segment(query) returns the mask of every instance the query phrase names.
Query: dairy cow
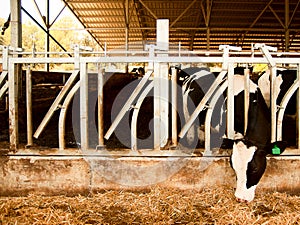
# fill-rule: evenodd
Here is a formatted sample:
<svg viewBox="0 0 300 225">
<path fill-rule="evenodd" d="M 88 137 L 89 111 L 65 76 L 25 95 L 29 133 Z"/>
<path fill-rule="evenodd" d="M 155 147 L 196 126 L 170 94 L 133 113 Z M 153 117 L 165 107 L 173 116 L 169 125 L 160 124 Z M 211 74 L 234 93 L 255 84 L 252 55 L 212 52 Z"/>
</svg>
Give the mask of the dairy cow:
<svg viewBox="0 0 300 225">
<path fill-rule="evenodd" d="M 286 146 L 285 142 L 277 142 L 271 143 L 271 121 L 269 105 L 269 100 L 265 100 L 261 91 L 270 90 L 269 87 L 260 87 L 250 80 L 250 99 L 248 111 L 248 121 L 245 135 L 241 135 L 244 133 L 244 93 L 243 76 L 239 75 L 234 75 L 234 100 L 235 104 L 234 109 L 235 117 L 234 126 L 236 134 L 233 141 L 232 153 L 230 160 L 231 165 L 235 172 L 237 180 L 235 195 L 238 201 L 243 201 L 248 202 L 253 200 L 255 195 L 255 190 L 258 183 L 263 175 L 266 168 L 266 156 L 269 154 L 278 155 L 282 153 Z M 196 87 L 204 87 L 202 95 L 211 84 L 210 80 L 205 84 L 198 81 L 203 79 L 203 77 L 207 76 L 205 72 L 201 74 L 198 70 L 197 72 L 198 75 L 192 74 L 184 84 L 188 82 L 191 83 L 191 79 L 199 85 L 183 85 L 183 88 L 188 90 L 190 92 L 201 93 Z M 280 85 L 282 81 L 281 77 L 279 75 L 276 79 L 277 87 L 276 95 L 278 95 Z M 215 122 L 221 126 L 224 122 L 224 112 L 220 112 L 219 121 Z M 199 95 L 196 102 L 200 102 L 203 96 Z M 196 99 L 195 93 L 193 98 Z M 184 94 L 187 90 L 183 90 Z M 226 106 L 225 102 L 222 106 Z"/>
</svg>

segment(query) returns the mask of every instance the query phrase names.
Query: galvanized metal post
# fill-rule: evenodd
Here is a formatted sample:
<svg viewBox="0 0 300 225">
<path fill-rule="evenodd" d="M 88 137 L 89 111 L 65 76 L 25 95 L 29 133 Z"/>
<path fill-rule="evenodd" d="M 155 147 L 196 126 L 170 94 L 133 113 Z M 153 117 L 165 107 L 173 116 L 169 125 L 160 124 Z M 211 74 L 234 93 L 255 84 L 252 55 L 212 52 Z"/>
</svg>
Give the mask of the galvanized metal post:
<svg viewBox="0 0 300 225">
<path fill-rule="evenodd" d="M 88 125 L 88 82 L 87 65 L 85 62 L 81 62 L 80 65 L 80 125 L 81 145 L 81 149 L 86 150 L 89 148 L 89 144 Z"/>
<path fill-rule="evenodd" d="M 9 123 L 10 147 L 12 150 L 16 150 L 18 146 L 19 141 L 18 124 L 18 108 L 19 88 L 19 84 L 21 76 L 21 69 L 19 65 L 13 63 L 9 63 Z M 21 0 L 10 0 L 11 16 L 11 23 L 10 21 L 11 29 L 11 46 L 16 49 L 17 48 L 22 47 L 22 37 L 21 14 Z"/>
<path fill-rule="evenodd" d="M 275 47 L 267 46 L 264 44 L 257 44 L 256 43 L 255 48 L 259 48 L 269 63 L 270 75 L 270 97 L 271 103 L 270 101 L 271 117 L 271 142 L 275 142 L 277 140 L 276 135 L 277 112 L 277 106 L 276 102 L 277 98 L 275 95 L 276 94 L 274 91 L 276 86 L 275 81 L 276 83 L 276 78 L 277 72 L 276 63 L 273 59 L 269 51 L 277 51 L 277 48 Z"/>
<path fill-rule="evenodd" d="M 126 56 L 128 55 L 127 51 L 129 50 L 129 44 L 128 46 L 129 40 L 129 0 L 125 0 L 124 4 L 125 4 L 124 10 L 125 18 L 125 44 Z M 128 63 L 126 63 L 126 73 L 128 73 L 129 69 Z"/>
<path fill-rule="evenodd" d="M 298 149 L 300 149 L 300 64 L 297 64 L 297 80 L 298 84 L 297 99 L 297 107 L 296 105 L 297 113 L 296 111 L 297 119 L 297 141 Z"/>
<path fill-rule="evenodd" d="M 227 98 L 227 137 L 230 139 L 234 139 L 234 133 L 235 135 L 234 128 L 234 67 L 233 63 L 229 63 L 228 66 L 228 79 Z"/>
<path fill-rule="evenodd" d="M 244 70 L 244 135 L 246 134 L 248 121 L 248 113 L 250 97 L 250 71 L 248 68 Z"/>
<path fill-rule="evenodd" d="M 104 146 L 104 121 L 103 112 L 104 114 L 103 105 L 103 95 L 104 77 L 105 71 L 98 64 L 98 144 L 97 149 L 105 147 Z"/>
<path fill-rule="evenodd" d="M 171 96 L 172 114 L 171 118 L 172 120 L 172 144 L 173 146 L 177 146 L 178 145 L 177 134 L 177 112 L 178 108 L 177 89 L 177 69 L 176 69 L 173 67 L 171 71 L 172 71 L 171 82 L 172 80 L 172 98 Z"/>
<path fill-rule="evenodd" d="M 168 113 L 169 99 L 169 93 L 168 80 L 169 82 L 168 63 L 157 63 L 157 61 L 154 65 L 154 149 L 158 150 L 159 149 L 167 144 L 168 139 L 169 121 Z M 156 24 L 157 34 L 157 39 L 156 41 L 157 45 L 157 49 L 164 51 L 168 51 L 169 47 L 169 20 L 165 19 L 159 19 Z M 162 53 L 157 56 L 166 56 L 166 53 Z"/>
<path fill-rule="evenodd" d="M 29 147 L 33 145 L 33 138 L 32 133 L 33 135 L 32 124 L 32 81 L 31 79 L 32 75 L 30 66 L 27 66 L 26 75 L 26 106 L 27 124 L 27 146 L 25 147 Z"/>
<path fill-rule="evenodd" d="M 46 21 L 44 21 L 46 26 L 46 31 L 45 44 L 45 48 L 46 52 L 45 57 L 48 58 L 49 56 L 48 52 L 50 51 L 50 29 L 49 31 L 50 23 L 50 3 L 49 1 L 51 0 L 46 0 Z M 45 69 L 48 73 L 49 71 L 49 63 L 46 63 L 45 65 Z"/>
<path fill-rule="evenodd" d="M 12 150 L 16 150 L 18 146 L 19 142 L 18 123 L 18 86 L 16 69 L 16 65 L 15 64 L 10 62 L 9 65 L 9 76 L 8 80 L 9 100 L 9 127 L 10 145 L 10 149 Z"/>
</svg>

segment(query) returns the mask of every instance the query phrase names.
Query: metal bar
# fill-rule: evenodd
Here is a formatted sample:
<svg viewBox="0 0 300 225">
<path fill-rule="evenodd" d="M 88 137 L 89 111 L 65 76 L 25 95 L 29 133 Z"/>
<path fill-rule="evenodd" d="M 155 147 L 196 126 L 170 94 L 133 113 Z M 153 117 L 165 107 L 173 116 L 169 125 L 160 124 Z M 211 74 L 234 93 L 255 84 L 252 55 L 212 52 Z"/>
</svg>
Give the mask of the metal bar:
<svg viewBox="0 0 300 225">
<path fill-rule="evenodd" d="M 151 90 L 154 86 L 154 82 L 152 81 L 144 90 L 141 94 L 137 101 L 137 102 L 135 105 L 131 120 L 131 150 L 133 151 L 137 151 L 137 120 L 139 111 L 142 104 L 144 100 L 147 95 Z"/>
<path fill-rule="evenodd" d="M 47 24 L 44 22 L 47 22 L 43 20 L 43 16 L 39 8 L 37 2 L 36 4 L 36 0 L 32 0 L 34 3 L 35 7 L 39 14 L 41 19 L 42 19 L 45 25 Z"/>
<path fill-rule="evenodd" d="M 9 123 L 10 149 L 15 150 L 17 149 L 19 142 L 18 121 L 18 92 L 17 77 L 16 68 L 15 64 L 10 62 L 9 65 L 9 77 L 8 81 L 9 101 Z"/>
<path fill-rule="evenodd" d="M 250 97 L 250 71 L 248 68 L 244 70 L 244 135 L 246 134 L 248 122 L 248 113 Z"/>
<path fill-rule="evenodd" d="M 2 71 L 2 72 L 0 76 L 0 86 L 5 79 L 6 79 L 8 72 L 9 71 Z"/>
<path fill-rule="evenodd" d="M 78 81 L 72 88 L 66 97 L 62 106 L 61 109 L 59 117 L 58 128 L 59 149 L 60 150 L 64 150 L 65 148 L 65 123 L 68 107 L 73 97 L 79 88 L 80 86 L 80 81 Z"/>
<path fill-rule="evenodd" d="M 127 111 L 129 110 L 133 102 L 136 98 L 146 83 L 150 76 L 153 72 L 151 69 L 151 71 L 149 70 L 144 76 L 139 83 L 124 105 L 119 113 L 115 119 L 112 123 L 109 129 L 106 133 L 104 137 L 105 139 L 109 139 L 109 138 Z"/>
<path fill-rule="evenodd" d="M 50 57 L 49 56 L 48 51 L 49 53 L 50 47 L 50 33 L 49 29 L 50 19 L 50 12 L 49 1 L 51 0 L 46 0 L 46 18 L 45 22 L 46 26 L 46 33 L 45 44 L 45 48 L 47 53 L 45 55 L 46 58 Z M 50 69 L 49 64 L 45 64 L 45 69 L 48 73 Z"/>
<path fill-rule="evenodd" d="M 276 130 L 277 112 L 277 106 L 276 102 L 277 96 L 275 96 L 275 94 L 273 90 L 275 90 L 276 84 L 275 85 L 276 81 L 277 71 L 276 65 L 272 67 L 271 66 L 270 73 L 270 93 L 271 93 L 270 97 L 271 103 L 270 101 L 271 117 L 271 142 L 275 142 L 276 140 Z"/>
<path fill-rule="evenodd" d="M 172 127 L 172 135 L 171 133 L 172 139 L 172 144 L 173 146 L 177 146 L 178 145 L 177 134 L 177 111 L 178 107 L 177 90 L 177 74 L 178 70 L 174 67 L 171 69 L 172 73 L 171 77 L 172 87 L 171 105 L 172 107 L 171 111 Z"/>
<path fill-rule="evenodd" d="M 60 11 L 52 22 L 49 26 L 49 31 L 52 26 L 56 21 L 62 13 L 63 11 L 66 7 L 66 5 L 64 5 L 64 6 Z"/>
<path fill-rule="evenodd" d="M 272 91 L 275 90 L 276 84 L 276 76 L 277 74 L 276 63 L 273 59 L 269 51 L 269 50 L 273 51 L 277 51 L 277 48 L 264 45 L 265 44 L 255 44 L 255 48 L 259 48 L 264 55 L 265 57 L 268 61 L 270 69 L 270 97 L 271 103 L 270 101 L 271 119 L 271 142 L 275 142 L 276 140 L 276 136 L 277 112 L 277 108 L 276 101 L 277 97 L 275 92 Z"/>
<path fill-rule="evenodd" d="M 196 57 L 187 56 L 175 57 L 177 56 L 167 57 L 162 56 L 158 58 L 157 57 L 135 56 L 121 57 L 117 56 L 113 57 L 105 57 L 102 56 L 98 57 L 81 57 L 80 60 L 87 63 L 111 63 L 116 62 L 123 63 L 129 62 L 131 63 L 138 62 L 142 63 L 147 62 L 154 63 L 152 62 L 179 63 L 223 63 L 223 58 L 219 56 L 213 57 L 208 57 L 194 56 Z M 60 63 L 58 64 L 66 63 L 66 64 L 70 63 L 74 63 L 74 58 L 14 58 L 10 58 L 10 61 L 14 63 L 34 64 L 35 63 Z M 269 63 L 267 59 L 262 57 L 258 57 L 254 58 L 250 57 L 233 57 L 228 59 L 228 62 L 239 63 L 247 63 L 251 62 L 253 64 L 267 64 Z M 273 58 L 274 64 L 297 64 L 299 61 L 299 57 L 294 57 L 290 58 L 284 57 L 286 58 Z M 296 54 L 289 54 L 286 56 L 296 56 Z M 181 55 L 185 54 L 183 51 Z"/>
<path fill-rule="evenodd" d="M 32 78 L 31 80 L 32 75 L 30 66 L 27 66 L 26 73 L 26 106 L 27 124 L 27 145 L 28 147 L 33 145 L 33 138 L 32 133 L 33 135 L 32 111 Z"/>
<path fill-rule="evenodd" d="M 205 149 L 204 156 L 210 156 L 212 155 L 211 146 L 211 134 L 210 136 L 211 130 L 211 120 L 214 108 L 221 95 L 223 95 L 223 94 L 228 86 L 228 80 L 225 80 L 220 87 L 221 88 L 218 88 L 216 92 L 213 96 L 210 102 L 210 107 L 208 107 L 205 119 Z"/>
<path fill-rule="evenodd" d="M 146 9 L 153 17 L 156 21 L 158 18 L 146 4 L 141 0 L 138 1 L 146 8 Z"/>
<path fill-rule="evenodd" d="M 215 91 L 219 85 L 221 83 L 227 72 L 228 71 L 221 71 L 221 72 L 218 76 L 215 81 L 209 89 L 206 94 L 198 105 L 195 110 L 192 114 L 189 119 L 186 123 L 182 128 L 179 134 L 179 137 L 183 137 L 192 125 L 192 124 L 198 115 L 204 108 L 207 102 Z"/>
<path fill-rule="evenodd" d="M 154 137 L 154 148 L 155 150 L 159 150 L 161 145 L 161 104 L 160 97 L 161 95 L 160 90 L 161 92 L 160 86 L 162 82 L 161 83 L 160 74 L 162 73 L 160 70 L 160 64 L 158 63 L 154 63 L 154 113 L 153 117 L 154 125 L 153 132 L 152 130 Z"/>
<path fill-rule="evenodd" d="M 21 47 L 22 45 L 22 33 L 21 14 L 21 0 L 14 0 L 16 1 L 11 0 L 10 2 L 11 16 L 10 27 L 11 25 L 11 38 L 10 45 L 15 48 Z"/>
<path fill-rule="evenodd" d="M 72 9 L 68 3 L 67 5 L 67 0 L 62 0 L 68 8 L 70 11 L 74 16 L 74 17 L 78 19 L 78 20 L 81 24 L 84 29 L 86 28 L 86 26 L 79 18 L 75 13 L 74 10 L 76 9 Z M 96 38 L 94 34 L 93 34 L 88 30 L 87 30 L 88 32 L 97 44 L 104 50 L 103 44 Z M 115 8 L 114 10 L 116 10 Z"/>
<path fill-rule="evenodd" d="M 229 63 L 228 68 L 228 80 L 227 99 L 227 137 L 230 139 L 234 139 L 234 67 L 233 63 Z"/>
<path fill-rule="evenodd" d="M 298 83 L 297 81 L 298 86 L 297 97 L 297 107 L 296 105 L 297 113 L 297 141 L 298 149 L 300 149 L 300 64 L 298 64 L 297 67 L 297 79 Z"/>
<path fill-rule="evenodd" d="M 9 53 L 9 47 L 7 46 L 3 46 L 2 59 L 2 66 L 3 72 L 6 71 L 8 71 L 8 63 L 9 57 L 8 59 L 9 55 L 8 57 Z"/>
<path fill-rule="evenodd" d="M 88 122 L 88 79 L 87 68 L 87 64 L 81 62 L 80 65 L 80 125 L 81 145 L 81 149 L 86 150 L 89 148 L 89 141 Z"/>
<path fill-rule="evenodd" d="M 104 73 L 105 75 L 104 69 L 100 68 L 100 66 L 99 65 L 98 72 L 98 143 L 99 147 L 103 147 L 104 145 L 104 120 L 103 113 L 104 115 L 103 104 L 103 95 L 104 77 Z"/>
<path fill-rule="evenodd" d="M 300 2 L 300 0 L 298 0 L 296 7 L 295 7 L 291 17 L 290 16 L 290 21 L 288 23 L 288 27 L 290 27 L 290 25 L 298 9 Z"/>
<path fill-rule="evenodd" d="M 40 27 L 46 34 L 47 32 L 47 30 L 36 20 L 35 19 L 35 18 L 30 15 L 30 14 L 25 8 L 21 7 L 24 12 Z M 67 51 L 54 37 L 48 32 L 49 33 L 49 37 L 64 51 L 67 52 Z M 71 54 L 67 54 L 71 57 L 73 56 Z"/>
<path fill-rule="evenodd" d="M 182 18 L 187 11 L 193 6 L 196 1 L 197 1 L 199 0 L 194 0 L 186 7 L 188 8 L 184 8 L 186 9 L 174 20 L 170 26 L 171 27 L 172 27 L 176 24 L 178 20 Z"/>
<path fill-rule="evenodd" d="M 266 6 L 265 7 L 256 18 L 252 23 L 249 28 L 252 28 L 263 14 L 271 4 L 273 1 L 274 0 L 270 0 Z"/>
<path fill-rule="evenodd" d="M 0 92 L 0 100 L 6 92 L 8 88 L 8 82 L 7 82 L 1 87 Z"/>
<path fill-rule="evenodd" d="M 169 126 L 169 120 L 168 116 L 169 112 L 169 72 L 167 63 L 162 63 L 156 62 L 158 63 L 154 63 L 154 149 L 158 149 L 166 145 L 168 140 Z M 157 22 L 157 31 L 156 48 L 162 51 L 168 51 L 169 47 L 169 20 L 165 19 L 158 19 Z M 162 54 L 156 54 L 158 58 L 162 56 L 168 56 L 168 54 L 160 53 Z"/>
<path fill-rule="evenodd" d="M 18 101 L 20 88 L 21 76 L 21 66 L 17 64 L 11 63 L 9 62 L 8 68 L 9 72 L 8 86 L 9 92 L 9 124 L 10 146 L 10 150 L 17 150 L 19 142 L 18 119 Z M 11 28 L 11 39 L 10 44 L 14 49 L 18 48 L 22 46 L 22 36 L 21 13 L 21 0 L 16 0 L 14 1 L 10 0 L 11 18 L 10 24 Z M 14 53 L 13 57 L 18 57 Z"/>
<path fill-rule="evenodd" d="M 182 128 L 179 134 L 179 137 L 183 137 L 192 125 L 192 124 L 200 112 L 202 111 L 206 104 L 220 84 L 225 76 L 227 72 L 229 60 L 229 49 L 234 50 L 241 51 L 241 48 L 233 46 L 220 46 L 220 48 L 219 49 L 224 51 L 223 54 L 223 61 L 222 70 L 201 101 L 198 105 L 195 110 L 192 114 L 189 119 L 186 123 Z"/>
<path fill-rule="evenodd" d="M 299 88 L 299 81 L 297 77 L 297 81 L 295 81 L 291 87 L 288 90 L 285 94 L 280 104 L 279 109 L 277 120 L 277 140 L 282 140 L 282 126 L 284 113 L 288 103 L 290 99 L 293 95 Z M 298 111 L 297 114 L 299 114 Z M 298 105 L 297 106 L 298 108 Z"/>
<path fill-rule="evenodd" d="M 55 110 L 57 110 L 59 104 L 69 90 L 71 86 L 75 80 L 79 72 L 79 70 L 74 70 L 73 72 L 60 92 L 52 104 L 42 121 L 34 134 L 35 139 L 36 138 L 38 138 L 40 134 L 48 123 L 52 116 Z"/>
<path fill-rule="evenodd" d="M 285 26 L 277 14 L 270 5 L 269 8 L 273 14 L 279 22 L 282 27 L 285 28 Z"/>
<path fill-rule="evenodd" d="M 125 0 L 124 5 L 125 5 L 124 9 L 125 19 L 125 50 L 128 51 L 129 49 L 129 42 L 128 44 L 129 40 L 129 0 Z M 128 73 L 128 62 L 126 65 L 126 73 Z M 127 57 L 127 52 L 126 55 Z"/>
<path fill-rule="evenodd" d="M 289 51 L 290 40 L 289 23 L 290 20 L 289 15 L 290 11 L 289 4 L 289 0 L 285 0 L 285 22 L 284 26 L 285 32 L 285 51 Z"/>
</svg>

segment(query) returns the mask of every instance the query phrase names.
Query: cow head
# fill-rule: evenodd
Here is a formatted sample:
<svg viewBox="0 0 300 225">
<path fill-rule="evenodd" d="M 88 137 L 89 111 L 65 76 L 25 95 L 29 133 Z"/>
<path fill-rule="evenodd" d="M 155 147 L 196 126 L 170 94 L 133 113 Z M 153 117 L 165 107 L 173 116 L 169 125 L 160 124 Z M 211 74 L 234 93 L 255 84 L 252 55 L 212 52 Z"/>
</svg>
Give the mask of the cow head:
<svg viewBox="0 0 300 225">
<path fill-rule="evenodd" d="M 239 202 L 249 202 L 253 200 L 255 195 L 255 190 L 258 183 L 265 171 L 266 167 L 266 157 L 268 154 L 277 155 L 281 154 L 284 150 L 286 146 L 285 142 L 276 142 L 268 145 L 263 148 L 253 145 L 244 140 L 239 140 L 234 143 L 233 148 L 233 152 L 231 156 L 231 165 L 234 170 L 236 174 L 237 182 L 235 196 Z"/>
</svg>

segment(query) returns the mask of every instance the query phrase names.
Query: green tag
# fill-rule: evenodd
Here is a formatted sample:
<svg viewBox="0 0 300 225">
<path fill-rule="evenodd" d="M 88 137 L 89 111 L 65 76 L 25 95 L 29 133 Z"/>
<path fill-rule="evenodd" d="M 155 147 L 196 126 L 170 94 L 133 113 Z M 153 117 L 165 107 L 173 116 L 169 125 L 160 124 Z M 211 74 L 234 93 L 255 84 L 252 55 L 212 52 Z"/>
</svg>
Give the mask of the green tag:
<svg viewBox="0 0 300 225">
<path fill-rule="evenodd" d="M 273 148 L 272 149 L 272 154 L 276 155 L 280 155 L 281 151 L 280 153 L 280 148 L 275 144 Z"/>
</svg>

